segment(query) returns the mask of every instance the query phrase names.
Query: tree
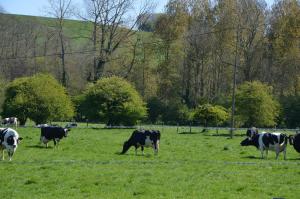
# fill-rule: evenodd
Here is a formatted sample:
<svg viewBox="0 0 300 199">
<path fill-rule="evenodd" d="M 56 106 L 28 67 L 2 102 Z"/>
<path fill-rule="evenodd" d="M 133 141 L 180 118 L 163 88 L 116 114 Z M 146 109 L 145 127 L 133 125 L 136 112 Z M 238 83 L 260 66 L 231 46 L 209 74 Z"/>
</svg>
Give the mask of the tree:
<svg viewBox="0 0 300 199">
<path fill-rule="evenodd" d="M 252 82 L 246 82 L 241 85 L 240 86 L 237 91 L 236 98 L 236 108 L 237 122 L 238 120 L 242 126 L 249 127 L 253 126 L 260 127 L 274 127 L 277 123 L 277 118 L 279 114 L 280 107 L 278 102 L 274 98 L 272 94 L 272 87 L 262 83 L 258 81 Z"/>
<path fill-rule="evenodd" d="M 111 77 L 109 78 L 103 78 L 99 80 L 94 84 L 89 85 L 87 89 L 84 93 L 80 101 L 79 110 L 87 119 L 94 121 L 98 121 L 106 123 L 108 125 L 134 125 L 139 120 L 146 116 L 146 109 L 145 105 L 140 96 L 133 86 L 125 80 L 119 77 Z"/>
<path fill-rule="evenodd" d="M 295 0 L 278 0 L 272 8 L 270 24 L 268 31 L 269 46 L 270 60 L 271 63 L 268 72 L 273 78 L 271 82 L 274 86 L 276 92 L 280 95 L 296 95 L 300 93 L 300 47 L 299 49 L 300 41 L 300 5 L 299 1 Z"/>
<path fill-rule="evenodd" d="M 2 78 L 1 74 L 0 76 L 0 114 L 2 112 L 2 108 L 4 100 L 4 96 L 5 90 L 6 86 L 5 88 L 6 81 L 5 83 L 4 78 Z"/>
<path fill-rule="evenodd" d="M 50 122 L 55 120 L 58 121 L 70 119 L 74 116 L 74 110 L 71 101 L 67 95 L 65 90 L 52 76 L 44 74 L 38 74 L 31 77 L 18 78 L 9 84 L 5 93 L 5 100 L 4 102 L 2 116 L 7 117 L 16 116 L 20 120 L 20 124 L 23 126 L 28 118 L 32 120 L 37 124 Z"/>
<path fill-rule="evenodd" d="M 147 17 L 136 17 L 139 16 L 148 16 L 149 11 L 152 9 L 153 5 L 150 1 L 146 0 L 142 2 L 145 4 L 138 3 L 142 5 L 141 6 L 134 20 L 129 20 L 130 13 L 134 13 L 132 9 L 134 4 L 139 1 L 133 0 L 85 0 L 86 10 L 88 16 L 83 18 L 86 20 L 92 22 L 93 25 L 91 41 L 92 39 L 93 50 L 95 51 L 94 58 L 93 80 L 95 81 L 104 75 L 103 74 L 105 65 L 110 61 L 114 53 L 132 36 L 137 32 L 133 29 L 138 25 L 144 22 L 141 22 L 147 20 Z"/>
<path fill-rule="evenodd" d="M 56 21 L 56 25 L 55 25 L 57 33 L 60 46 L 60 55 L 62 70 L 61 83 L 62 81 L 63 86 L 67 86 L 67 73 L 66 68 L 65 59 L 66 41 L 63 28 L 65 19 L 71 16 L 74 11 L 74 8 L 72 4 L 72 0 L 48 0 L 50 6 L 47 10 L 49 15 L 55 17 Z"/>
<path fill-rule="evenodd" d="M 194 120 L 197 122 L 199 122 L 205 126 L 205 127 L 210 126 L 219 126 L 223 124 L 229 119 L 229 115 L 228 111 L 224 107 L 217 105 L 214 106 L 210 104 L 202 104 L 204 105 L 200 105 L 195 109 L 194 114 Z"/>
<path fill-rule="evenodd" d="M 299 128 L 300 126 L 300 116 L 299 118 L 300 112 L 300 96 L 298 95 L 296 96 L 292 96 L 282 97 L 281 101 L 282 107 L 282 115 L 283 125 L 288 128 Z"/>
</svg>

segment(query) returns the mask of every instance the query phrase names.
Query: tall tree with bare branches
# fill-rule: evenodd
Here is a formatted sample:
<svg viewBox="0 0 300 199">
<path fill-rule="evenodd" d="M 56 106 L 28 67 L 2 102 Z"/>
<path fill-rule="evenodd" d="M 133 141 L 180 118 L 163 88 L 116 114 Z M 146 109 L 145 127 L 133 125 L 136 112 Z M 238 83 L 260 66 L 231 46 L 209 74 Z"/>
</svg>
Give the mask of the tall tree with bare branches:
<svg viewBox="0 0 300 199">
<path fill-rule="evenodd" d="M 74 9 L 74 7 L 72 3 L 72 0 L 48 0 L 49 6 L 47 9 L 47 14 L 51 16 L 55 17 L 56 21 L 55 27 L 57 32 L 58 40 L 58 42 L 60 46 L 60 55 L 62 71 L 61 82 L 65 87 L 67 84 L 67 75 L 65 59 L 65 54 L 66 44 L 63 27 L 64 27 L 64 23 L 65 19 L 71 17 L 73 13 Z"/>
<path fill-rule="evenodd" d="M 93 78 L 94 82 L 104 75 L 103 74 L 105 65 L 110 61 L 112 56 L 117 49 L 132 36 L 136 33 L 135 29 L 137 24 L 142 22 L 140 21 L 148 19 L 144 17 L 136 17 L 139 16 L 146 16 L 150 12 L 154 5 L 152 1 L 147 0 L 143 1 L 131 0 L 85 0 L 86 9 L 87 17 L 85 17 L 86 20 L 92 22 L 93 25 L 91 41 L 92 39 L 93 50 L 95 51 L 93 63 Z M 141 6 L 135 10 L 133 6 L 137 3 Z"/>
</svg>

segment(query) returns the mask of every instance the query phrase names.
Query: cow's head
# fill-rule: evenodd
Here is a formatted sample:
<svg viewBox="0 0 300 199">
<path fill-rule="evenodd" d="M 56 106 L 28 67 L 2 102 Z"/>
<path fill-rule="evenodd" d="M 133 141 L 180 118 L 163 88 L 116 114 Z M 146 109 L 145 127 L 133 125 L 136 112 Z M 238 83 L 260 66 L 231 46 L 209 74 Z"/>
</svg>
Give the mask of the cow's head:
<svg viewBox="0 0 300 199">
<path fill-rule="evenodd" d="M 158 153 L 160 140 L 161 134 L 159 130 L 153 130 L 151 134 L 150 138 L 153 142 L 153 147 L 156 155 Z"/>
<path fill-rule="evenodd" d="M 252 138 L 248 137 L 247 138 L 243 140 L 240 144 L 242 146 L 248 146 L 253 144 L 253 142 Z"/>
<path fill-rule="evenodd" d="M 67 137 L 68 136 L 68 132 L 71 131 L 69 128 L 64 128 L 64 137 Z"/>
<path fill-rule="evenodd" d="M 7 138 L 6 142 L 7 144 L 6 149 L 8 153 L 9 157 L 10 162 L 12 158 L 12 157 L 16 150 L 18 145 L 23 138 L 21 137 L 17 137 L 13 135 L 12 135 L 8 137 Z"/>
<path fill-rule="evenodd" d="M 258 135 L 258 129 L 255 127 L 251 127 L 253 128 L 249 128 L 246 133 L 246 136 L 249 138 L 253 138 L 257 133 Z"/>
<path fill-rule="evenodd" d="M 294 145 L 294 137 L 296 136 L 292 135 L 288 135 L 290 136 L 288 137 L 290 145 Z"/>
<path fill-rule="evenodd" d="M 121 154 L 125 154 L 131 146 L 129 142 L 127 141 L 125 141 L 123 145 L 123 149 L 121 153 Z"/>
</svg>

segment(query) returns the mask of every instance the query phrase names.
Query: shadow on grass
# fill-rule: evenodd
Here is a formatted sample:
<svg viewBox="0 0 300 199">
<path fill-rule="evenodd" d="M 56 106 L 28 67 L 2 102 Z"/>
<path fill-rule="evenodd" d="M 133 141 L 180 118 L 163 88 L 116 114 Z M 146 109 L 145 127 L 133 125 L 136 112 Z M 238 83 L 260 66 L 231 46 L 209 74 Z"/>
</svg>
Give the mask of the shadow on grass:
<svg viewBox="0 0 300 199">
<path fill-rule="evenodd" d="M 221 137 L 226 137 L 230 138 L 230 134 L 224 133 L 220 133 L 204 132 L 181 132 L 177 134 L 186 135 L 191 134 L 189 135 L 196 134 L 200 134 L 204 136 L 208 136 Z M 233 137 L 243 137 L 246 135 L 242 134 L 237 134 L 233 135 Z"/>
<path fill-rule="evenodd" d="M 249 155 L 251 156 L 246 156 L 242 158 L 249 159 L 260 159 L 262 158 L 257 156 L 253 156 Z"/>
<path fill-rule="evenodd" d="M 46 146 L 38 145 L 29 145 L 25 147 L 29 148 L 33 148 L 46 149 L 52 149 L 55 147 L 51 146 L 45 147 Z"/>
</svg>

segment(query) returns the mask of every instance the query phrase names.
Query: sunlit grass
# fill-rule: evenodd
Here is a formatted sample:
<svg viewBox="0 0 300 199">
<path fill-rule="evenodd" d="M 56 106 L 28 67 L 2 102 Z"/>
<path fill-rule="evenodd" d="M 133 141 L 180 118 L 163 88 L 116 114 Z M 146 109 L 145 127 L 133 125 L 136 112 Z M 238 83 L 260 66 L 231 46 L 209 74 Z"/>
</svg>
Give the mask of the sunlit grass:
<svg viewBox="0 0 300 199">
<path fill-rule="evenodd" d="M 119 155 L 124 141 L 129 138 L 133 129 L 88 129 L 80 128 L 74 129 L 69 133 L 69 137 L 61 141 L 59 148 L 54 150 L 52 142 L 47 150 L 38 143 L 40 130 L 36 128 L 19 128 L 18 132 L 24 139 L 17 150 L 12 162 L 0 161 L 0 198 L 256 198 L 272 198 L 276 197 L 293 198 L 298 198 L 300 194 L 300 155 L 289 145 L 287 155 L 288 160 L 284 161 L 281 153 L 279 160 L 275 160 L 275 153 L 269 152 L 269 160 L 259 160 L 260 154 L 254 147 L 240 147 L 239 144 L 243 137 L 239 135 L 230 140 L 221 130 L 218 137 L 214 131 L 203 133 L 195 130 L 192 134 L 187 133 L 183 134 L 175 128 L 163 128 L 159 154 L 156 157 L 151 149 L 145 149 L 145 155 L 136 155 L 133 148 L 125 155 Z"/>
</svg>

